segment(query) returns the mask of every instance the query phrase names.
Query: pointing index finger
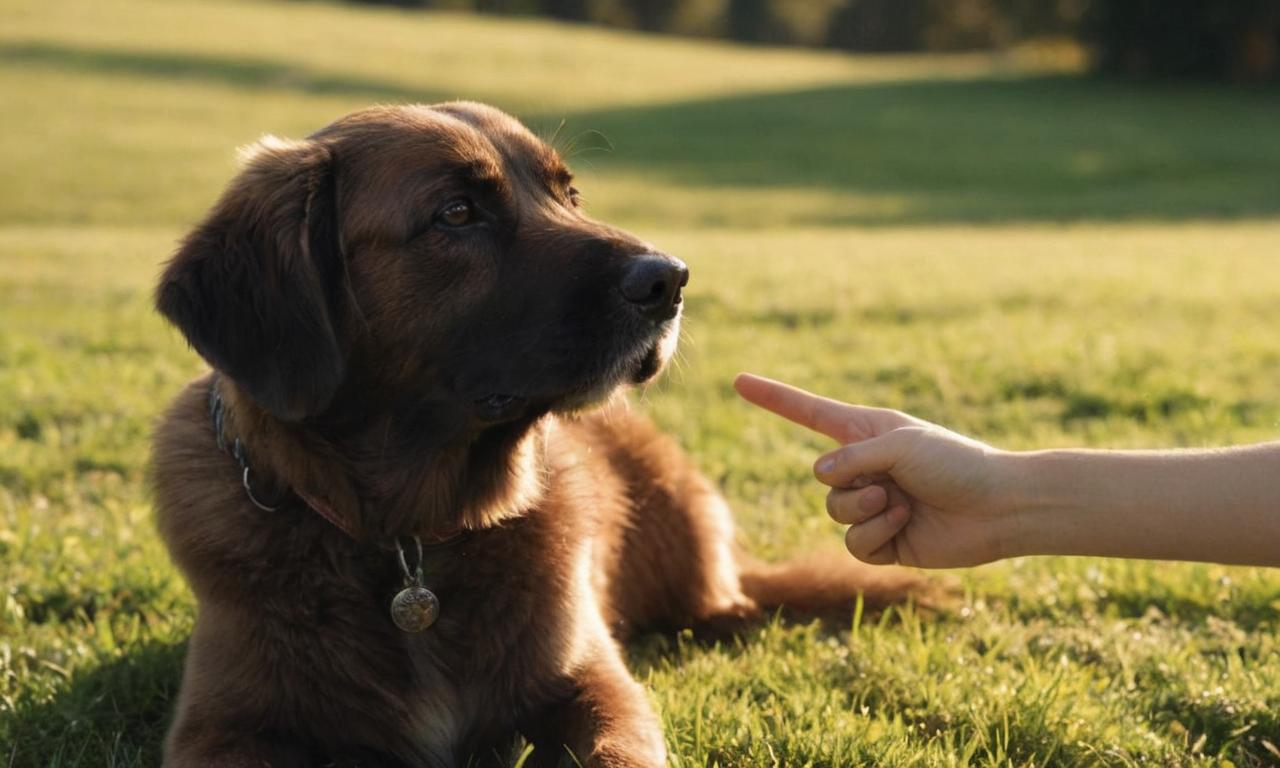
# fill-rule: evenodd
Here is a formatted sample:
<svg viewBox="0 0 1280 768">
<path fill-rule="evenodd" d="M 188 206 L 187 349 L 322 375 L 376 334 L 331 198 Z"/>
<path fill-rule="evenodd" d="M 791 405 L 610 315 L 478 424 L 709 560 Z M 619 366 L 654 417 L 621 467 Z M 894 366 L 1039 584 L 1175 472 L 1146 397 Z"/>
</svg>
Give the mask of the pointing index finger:
<svg viewBox="0 0 1280 768">
<path fill-rule="evenodd" d="M 747 401 L 805 427 L 826 435 L 842 443 L 866 438 L 873 435 L 856 428 L 852 418 L 860 408 L 816 395 L 780 382 L 743 372 L 734 381 L 735 390 Z"/>
</svg>

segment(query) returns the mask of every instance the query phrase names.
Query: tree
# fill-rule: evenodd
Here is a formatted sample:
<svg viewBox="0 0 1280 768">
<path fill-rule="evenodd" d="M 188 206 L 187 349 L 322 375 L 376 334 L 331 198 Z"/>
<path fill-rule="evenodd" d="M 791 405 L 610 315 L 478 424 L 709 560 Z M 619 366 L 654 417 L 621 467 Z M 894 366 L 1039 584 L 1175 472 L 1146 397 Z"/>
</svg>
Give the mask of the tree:
<svg viewBox="0 0 1280 768">
<path fill-rule="evenodd" d="M 726 10 L 726 33 L 731 39 L 747 42 L 779 42 L 781 37 L 780 32 L 780 21 L 776 16 L 769 0 L 729 0 Z"/>
<path fill-rule="evenodd" d="M 827 41 L 834 47 L 863 51 L 889 52 L 918 50 L 922 47 L 928 14 L 928 0 L 851 0 L 834 12 L 829 23 Z"/>
<path fill-rule="evenodd" d="M 624 0 L 623 5 L 629 9 L 635 20 L 636 25 L 641 29 L 648 31 L 663 31 L 667 29 L 679 0 Z"/>
<path fill-rule="evenodd" d="M 1106 72 L 1131 75 L 1272 80 L 1280 78 L 1280 4 L 1272 0 L 1226 0 L 1220 3 L 1201 0 L 1094 0 L 1085 24 L 1085 37 L 1094 44 L 1097 68 Z"/>
<path fill-rule="evenodd" d="M 591 10 L 589 0 L 540 0 L 540 7 L 545 14 L 551 17 L 563 20 L 578 21 L 590 20 Z"/>
</svg>

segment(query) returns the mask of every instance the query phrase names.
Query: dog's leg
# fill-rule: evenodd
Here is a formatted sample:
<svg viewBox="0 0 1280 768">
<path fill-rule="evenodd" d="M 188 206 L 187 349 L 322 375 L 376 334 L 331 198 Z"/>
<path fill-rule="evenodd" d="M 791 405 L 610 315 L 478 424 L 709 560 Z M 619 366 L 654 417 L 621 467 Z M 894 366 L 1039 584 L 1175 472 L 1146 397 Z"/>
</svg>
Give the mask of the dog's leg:
<svg viewBox="0 0 1280 768">
<path fill-rule="evenodd" d="M 666 752 L 661 724 L 651 707 L 644 690 L 628 673 L 613 642 L 603 638 L 598 650 L 582 663 L 568 681 L 571 691 L 567 699 L 540 714 L 522 729 L 535 746 L 530 765 L 555 767 L 569 752 L 585 768 L 655 768 L 666 765 Z"/>
</svg>

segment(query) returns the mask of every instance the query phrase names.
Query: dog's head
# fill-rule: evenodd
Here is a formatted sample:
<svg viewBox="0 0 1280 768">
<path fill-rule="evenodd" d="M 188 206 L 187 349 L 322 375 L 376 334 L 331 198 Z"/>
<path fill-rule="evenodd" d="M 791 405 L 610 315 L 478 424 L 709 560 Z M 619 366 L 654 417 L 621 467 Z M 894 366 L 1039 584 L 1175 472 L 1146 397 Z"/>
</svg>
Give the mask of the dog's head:
<svg viewBox="0 0 1280 768">
<path fill-rule="evenodd" d="M 444 412 L 465 432 L 590 404 L 627 382 L 641 382 L 657 374 L 674 347 L 687 271 L 684 264 L 625 232 L 589 218 L 579 204 L 570 174 L 556 152 L 503 112 L 475 103 L 379 108 L 351 114 L 303 141 L 265 140 L 246 151 L 245 166 L 206 219 L 188 236 L 162 277 L 157 296 L 158 309 L 181 329 L 195 349 L 267 411 L 285 422 L 312 419 L 355 403 Z"/>
</svg>

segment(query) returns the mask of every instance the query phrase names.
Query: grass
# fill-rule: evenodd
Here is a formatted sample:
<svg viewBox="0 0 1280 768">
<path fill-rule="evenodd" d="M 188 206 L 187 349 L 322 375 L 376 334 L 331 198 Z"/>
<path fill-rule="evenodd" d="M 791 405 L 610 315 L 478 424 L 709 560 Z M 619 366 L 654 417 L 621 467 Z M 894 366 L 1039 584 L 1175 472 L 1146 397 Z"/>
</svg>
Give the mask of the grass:
<svg viewBox="0 0 1280 768">
<path fill-rule="evenodd" d="M 152 766 L 177 683 L 193 602 L 153 534 L 144 475 L 151 420 L 201 363 L 151 311 L 147 294 L 159 264 L 233 171 L 233 148 L 267 132 L 298 136 L 366 103 L 465 96 L 496 102 L 570 145 L 590 208 L 685 257 L 694 270 L 680 367 L 636 398 L 675 434 L 733 500 L 747 545 L 771 557 L 839 541 L 807 469 L 823 442 L 742 405 L 728 387 L 734 371 L 755 369 L 851 399 L 903 407 L 1007 447 L 1216 445 L 1274 438 L 1280 420 L 1280 263 L 1280 107 L 1273 91 L 1098 83 L 1028 57 L 866 58 L 724 46 L 546 24 L 302 3 L 183 0 L 0 0 L 0 88 L 6 107 L 0 137 L 0 765 L 15 766 Z M 1269 765 L 1280 761 L 1280 574 L 1254 569 L 1041 557 L 959 572 L 967 597 L 954 613 L 924 618 L 909 608 L 854 618 L 846 630 L 772 623 L 735 642 L 710 647 L 685 637 L 643 636 L 630 646 L 632 665 L 663 714 L 676 765 Z"/>
</svg>

